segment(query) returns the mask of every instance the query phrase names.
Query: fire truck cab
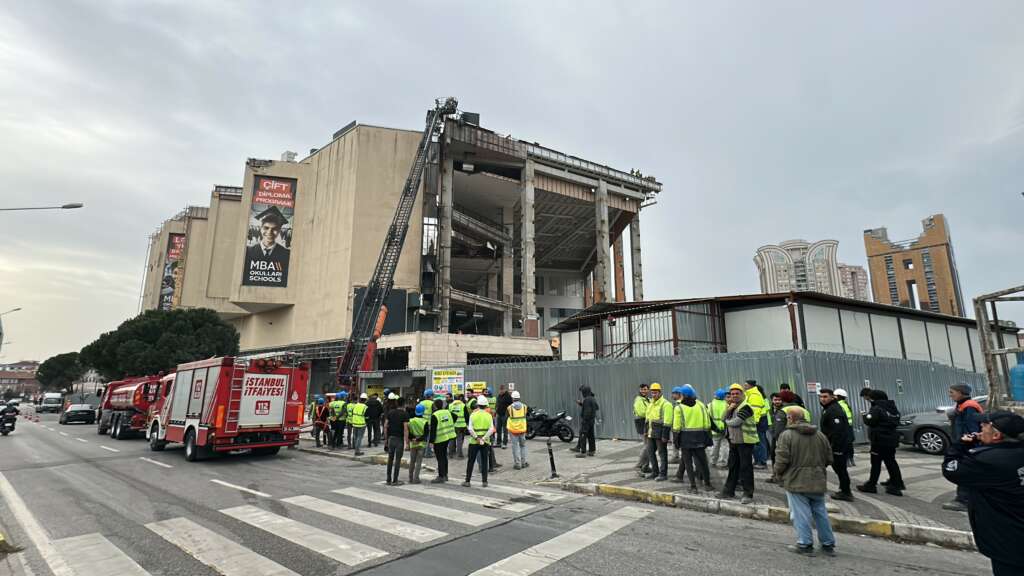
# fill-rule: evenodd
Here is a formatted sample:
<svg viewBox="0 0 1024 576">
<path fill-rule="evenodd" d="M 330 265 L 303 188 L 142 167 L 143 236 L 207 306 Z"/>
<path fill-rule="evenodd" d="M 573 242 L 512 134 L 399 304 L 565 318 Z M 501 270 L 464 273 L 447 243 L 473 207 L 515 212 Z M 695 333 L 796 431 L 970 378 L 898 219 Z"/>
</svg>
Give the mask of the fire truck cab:
<svg viewBox="0 0 1024 576">
<path fill-rule="evenodd" d="M 304 405 L 309 378 L 309 364 L 286 365 L 286 361 L 274 358 L 263 358 L 249 361 L 230 357 L 221 357 L 179 365 L 174 375 L 162 379 L 158 396 L 150 407 L 147 430 L 150 450 L 161 451 L 169 442 L 185 444 L 185 460 L 194 461 L 205 458 L 215 453 L 251 449 L 254 454 L 276 454 L 282 446 L 296 445 L 304 415 Z"/>
</svg>

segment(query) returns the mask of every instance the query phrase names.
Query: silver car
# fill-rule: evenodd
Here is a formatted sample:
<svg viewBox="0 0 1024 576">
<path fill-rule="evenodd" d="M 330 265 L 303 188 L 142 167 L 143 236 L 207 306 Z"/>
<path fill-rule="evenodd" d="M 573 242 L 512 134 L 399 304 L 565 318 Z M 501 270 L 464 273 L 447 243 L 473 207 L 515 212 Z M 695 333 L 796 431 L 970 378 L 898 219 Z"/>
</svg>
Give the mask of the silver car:
<svg viewBox="0 0 1024 576">
<path fill-rule="evenodd" d="M 948 406 L 940 406 L 933 412 L 918 413 L 901 416 L 900 424 L 897 429 L 901 434 L 901 443 L 915 446 L 927 453 L 939 455 L 944 454 L 951 441 L 951 425 L 946 413 Z M 987 405 L 987 396 L 979 396 L 974 398 L 984 409 Z"/>
</svg>

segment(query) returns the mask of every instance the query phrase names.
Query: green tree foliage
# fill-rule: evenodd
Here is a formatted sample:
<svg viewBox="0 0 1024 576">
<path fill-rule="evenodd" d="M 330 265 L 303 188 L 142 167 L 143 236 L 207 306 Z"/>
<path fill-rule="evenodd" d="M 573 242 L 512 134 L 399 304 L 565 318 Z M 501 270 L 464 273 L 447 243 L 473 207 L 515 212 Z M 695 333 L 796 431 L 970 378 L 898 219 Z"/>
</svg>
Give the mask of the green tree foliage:
<svg viewBox="0 0 1024 576">
<path fill-rule="evenodd" d="M 81 364 L 95 369 L 107 380 L 172 371 L 178 364 L 212 357 L 237 354 L 239 349 L 239 336 L 234 328 L 219 318 L 212 309 L 176 309 L 170 311 L 150 310 L 121 324 L 116 330 L 105 333 L 81 350 Z"/>
<path fill-rule="evenodd" d="M 82 376 L 86 372 L 80 362 L 80 356 L 78 352 L 70 352 L 56 355 L 46 360 L 39 366 L 36 377 L 43 390 L 52 391 L 59 391 L 66 388 L 70 388 L 71 384 Z"/>
</svg>

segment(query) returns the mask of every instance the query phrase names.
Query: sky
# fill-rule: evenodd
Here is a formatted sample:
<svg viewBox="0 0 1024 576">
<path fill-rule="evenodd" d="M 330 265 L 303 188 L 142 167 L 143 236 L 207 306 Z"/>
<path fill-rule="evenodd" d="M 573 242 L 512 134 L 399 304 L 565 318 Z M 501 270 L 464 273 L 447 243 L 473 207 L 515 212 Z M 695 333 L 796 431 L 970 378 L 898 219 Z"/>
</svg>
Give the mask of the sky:
<svg viewBox="0 0 1024 576">
<path fill-rule="evenodd" d="M 0 213 L 0 310 L 23 308 L 3 317 L 5 334 L 0 363 L 75 351 L 137 313 L 148 235 L 187 204 L 206 205 L 214 184 L 241 185 L 245 158 L 279 158 L 283 150 L 308 151 L 350 121 L 417 129 L 434 97 L 455 95 L 491 129 L 628 171 L 634 167 L 660 179 L 665 191 L 641 216 L 647 299 L 755 293 L 760 289 L 752 257 L 759 246 L 794 238 L 839 240 L 840 261 L 865 265 L 862 230 L 887 225 L 892 239 L 914 238 L 926 216 L 943 212 L 949 221 L 965 298 L 1019 284 L 1024 200 L 1024 2 L 567 2 L 235 2 L 7 0 L 0 7 L 0 208 L 85 202 L 83 210 Z M 1024 323 L 1024 309 L 1007 308 L 1006 316 Z"/>
</svg>

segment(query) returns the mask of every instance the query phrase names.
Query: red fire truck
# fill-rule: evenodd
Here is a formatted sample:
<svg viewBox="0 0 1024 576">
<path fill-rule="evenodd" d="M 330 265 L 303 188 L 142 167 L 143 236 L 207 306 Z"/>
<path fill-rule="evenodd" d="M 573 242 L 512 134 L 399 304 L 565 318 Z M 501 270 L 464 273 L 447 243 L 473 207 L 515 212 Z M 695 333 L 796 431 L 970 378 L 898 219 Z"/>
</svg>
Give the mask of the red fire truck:
<svg viewBox="0 0 1024 576">
<path fill-rule="evenodd" d="M 100 405 L 97 411 L 97 434 L 109 433 L 112 438 L 119 440 L 146 434 L 149 405 L 157 396 L 160 381 L 163 375 L 130 378 L 109 383 L 102 392 Z M 174 378 L 170 376 L 163 378 Z"/>
<path fill-rule="evenodd" d="M 185 460 L 196 461 L 215 453 L 249 449 L 255 454 L 276 454 L 282 446 L 296 445 L 304 415 L 304 406 L 310 374 L 308 364 L 290 365 L 287 359 L 267 358 L 244 360 L 231 357 L 221 357 L 179 365 L 173 377 L 162 381 L 158 397 L 150 408 L 147 432 L 151 451 L 161 451 L 170 442 L 185 444 Z"/>
</svg>

